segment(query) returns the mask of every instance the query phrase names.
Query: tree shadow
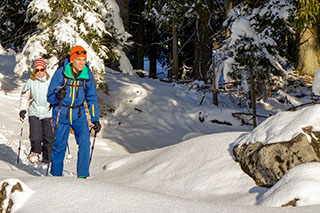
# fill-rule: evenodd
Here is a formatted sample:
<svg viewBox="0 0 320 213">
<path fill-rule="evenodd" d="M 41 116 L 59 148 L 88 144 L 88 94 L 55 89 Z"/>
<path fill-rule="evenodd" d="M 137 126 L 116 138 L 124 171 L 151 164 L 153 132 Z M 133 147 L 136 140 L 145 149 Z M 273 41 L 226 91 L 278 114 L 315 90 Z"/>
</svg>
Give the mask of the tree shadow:
<svg viewBox="0 0 320 213">
<path fill-rule="evenodd" d="M 25 74 L 21 76 L 19 76 L 15 73 L 14 72 L 14 68 L 16 63 L 16 59 L 14 55 L 0 55 L 0 89 L 6 93 L 13 91 L 19 87 L 19 85 L 18 81 L 21 80 L 25 80 L 28 78 L 29 74 Z"/>
<path fill-rule="evenodd" d="M 21 163 L 17 164 L 17 153 L 13 151 L 11 147 L 7 146 L 4 144 L 0 144 L 0 160 L 6 162 L 10 164 L 18 169 L 22 170 L 26 172 L 31 175 L 36 176 L 41 176 L 45 175 L 46 171 L 44 168 L 40 168 L 39 166 L 38 168 L 34 167 L 36 166 L 23 164 L 22 160 L 20 158 L 20 162 Z"/>
</svg>

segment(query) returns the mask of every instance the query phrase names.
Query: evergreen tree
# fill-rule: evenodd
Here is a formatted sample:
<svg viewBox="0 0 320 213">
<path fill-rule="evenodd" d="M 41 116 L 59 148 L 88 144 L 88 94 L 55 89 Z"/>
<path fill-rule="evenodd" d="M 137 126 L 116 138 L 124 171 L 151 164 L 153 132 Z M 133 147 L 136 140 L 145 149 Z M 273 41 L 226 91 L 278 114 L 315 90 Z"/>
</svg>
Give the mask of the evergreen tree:
<svg viewBox="0 0 320 213">
<path fill-rule="evenodd" d="M 288 1 L 272 0 L 256 8 L 250 8 L 247 4 L 242 3 L 233 8 L 228 19 L 225 23 L 230 28 L 230 40 L 226 40 L 225 47 L 224 48 L 231 52 L 225 60 L 234 62 L 232 62 L 233 69 L 228 69 L 226 66 L 223 71 L 226 79 L 228 79 L 228 73 L 237 72 L 238 68 L 248 63 L 247 65 L 256 65 L 261 64 L 261 61 L 269 62 L 263 65 L 261 68 L 260 80 L 264 81 L 270 79 L 270 76 L 274 74 L 278 75 L 285 71 L 282 66 L 283 64 L 287 63 L 286 57 L 287 55 L 287 44 L 286 42 L 287 36 L 293 32 L 289 21 L 293 18 L 294 9 L 293 5 Z M 241 79 L 240 76 L 233 73 L 233 77 L 236 79 Z M 255 52 L 260 49 L 260 53 Z M 262 60 L 263 57 L 267 60 Z M 260 57 L 256 57 L 257 54 Z M 245 61 L 244 58 L 248 58 Z M 257 67 L 253 67 L 254 70 Z M 231 60 L 229 58 L 235 59 Z"/>
<path fill-rule="evenodd" d="M 167 0 L 161 1 L 157 0 L 152 2 L 149 6 L 146 16 L 148 20 L 154 23 L 158 30 L 159 30 L 163 33 L 167 34 L 169 38 L 166 42 L 166 44 L 162 43 L 167 46 L 168 62 L 169 69 L 168 74 L 169 78 L 173 77 L 173 76 L 177 79 L 179 76 L 179 56 L 178 52 L 179 52 L 178 48 L 179 44 L 179 29 L 184 19 L 185 14 L 190 6 L 187 2 L 180 0 L 173 0 L 175 1 Z"/>
<path fill-rule="evenodd" d="M 132 67 L 125 67 L 121 60 L 125 60 L 126 56 L 122 50 L 122 47 L 128 44 L 127 41 L 129 35 L 124 31 L 121 19 L 119 15 L 119 9 L 114 0 L 106 1 L 88 1 L 80 0 L 76 1 L 58 0 L 53 0 L 43 1 L 39 5 L 39 1 L 33 0 L 28 7 L 28 13 L 32 15 L 30 22 L 37 24 L 37 30 L 28 40 L 21 53 L 17 55 L 17 63 L 14 71 L 18 73 L 26 72 L 30 67 L 33 60 L 38 57 L 47 57 L 50 67 L 57 63 L 58 59 L 69 52 L 72 47 L 77 44 L 81 45 L 88 51 L 88 59 L 91 68 L 96 74 L 97 80 L 99 84 L 105 82 L 103 74 L 105 71 L 104 60 L 120 59 L 120 68 L 123 72 L 128 73 L 132 72 Z"/>
<path fill-rule="evenodd" d="M 26 14 L 27 7 L 30 1 L 31 0 L 3 0 L 0 4 L 0 41 L 1 45 L 5 48 L 12 48 L 17 51 L 21 50 L 21 49 L 25 42 L 25 38 L 32 33 L 36 26 L 32 24 L 26 24 L 26 20 L 29 18 Z"/>
<path fill-rule="evenodd" d="M 162 35 L 163 41 L 159 43 L 166 47 L 161 50 L 167 51 L 168 59 L 169 73 L 179 79 L 184 76 L 182 67 L 190 67 L 191 76 L 194 78 L 204 80 L 210 65 L 212 52 L 212 39 L 213 31 L 221 22 L 217 14 L 223 10 L 223 1 L 218 0 L 212 1 L 194 1 L 196 0 L 188 1 L 174 0 L 176 1 L 155 1 L 150 5 L 150 9 L 147 14 L 147 19 L 153 21 Z"/>
<path fill-rule="evenodd" d="M 196 23 L 196 28 L 195 53 L 195 59 L 193 67 L 194 73 L 194 78 L 200 80 L 208 80 L 209 67 L 211 63 L 213 46 L 212 43 L 213 28 L 212 27 L 213 17 L 212 19 L 213 3 L 210 1 L 202 0 L 195 3 L 194 16 Z"/>
<path fill-rule="evenodd" d="M 145 10 L 145 6 L 146 0 L 131 0 L 129 1 L 130 21 L 130 31 L 129 31 L 132 36 L 133 44 L 131 50 L 131 61 L 133 65 L 133 68 L 138 70 L 140 69 L 144 69 L 145 44 L 146 29 L 146 21 L 143 15 L 143 14 Z"/>
<path fill-rule="evenodd" d="M 277 75 L 282 75 L 285 71 L 281 65 L 286 62 L 284 52 L 281 48 L 285 49 L 286 43 L 285 44 L 286 35 L 290 34 L 291 28 L 289 21 L 293 14 L 294 8 L 291 3 L 278 0 L 271 0 L 256 8 L 251 8 L 249 4 L 242 3 L 233 8 L 226 23 L 230 23 L 230 40 L 227 40 L 225 49 L 231 52 L 225 60 L 225 64 L 231 63 L 232 69 L 228 70 L 227 66 L 223 69 L 225 76 L 229 74 L 233 80 L 239 81 L 243 90 L 248 92 L 248 97 L 251 101 L 250 105 L 253 113 L 253 126 L 256 126 L 256 120 L 255 116 L 256 110 L 255 108 L 257 92 L 263 94 L 262 98 L 266 98 L 266 85 L 272 81 L 272 76 Z M 263 89 L 259 90 L 258 87 Z"/>
</svg>

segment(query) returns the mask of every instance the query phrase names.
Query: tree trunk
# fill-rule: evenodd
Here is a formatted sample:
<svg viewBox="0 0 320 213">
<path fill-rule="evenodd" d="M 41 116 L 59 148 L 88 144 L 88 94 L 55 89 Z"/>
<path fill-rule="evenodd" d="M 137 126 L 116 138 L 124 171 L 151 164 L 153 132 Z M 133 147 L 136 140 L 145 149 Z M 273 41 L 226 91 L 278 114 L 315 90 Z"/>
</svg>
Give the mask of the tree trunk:
<svg viewBox="0 0 320 213">
<path fill-rule="evenodd" d="M 173 19 L 172 22 L 172 56 L 173 61 L 172 72 L 176 80 L 177 78 L 178 80 L 179 70 L 179 64 L 178 47 L 178 27 L 177 23 L 175 19 Z"/>
<path fill-rule="evenodd" d="M 150 50 L 149 55 L 149 64 L 150 62 L 149 71 L 149 78 L 153 78 L 156 79 L 157 77 L 157 67 L 156 69 L 157 61 L 157 53 L 156 46 L 155 44 L 151 44 L 150 47 L 149 52 Z"/>
<path fill-rule="evenodd" d="M 211 41 L 210 37 L 212 34 L 211 30 L 208 26 L 208 22 L 210 19 L 210 14 L 207 8 L 203 7 L 199 12 L 200 16 L 198 22 L 198 28 L 196 28 L 197 32 L 197 37 L 195 49 L 195 59 L 194 74 L 194 78 L 198 80 L 207 80 L 207 75 L 211 61 L 212 55 L 212 39 Z M 207 5 L 209 9 L 212 8 L 210 1 L 206 2 L 202 2 L 203 5 Z"/>
<path fill-rule="evenodd" d="M 252 119 L 253 127 L 255 128 L 257 126 L 256 119 L 257 115 L 256 117 L 256 94 L 255 79 L 253 75 L 253 70 L 252 66 L 249 66 L 250 77 L 251 97 L 252 112 L 253 116 Z"/>
<path fill-rule="evenodd" d="M 216 62 L 212 61 L 213 64 L 211 65 L 212 77 L 212 83 L 213 83 L 212 87 L 213 103 L 214 105 L 218 106 L 218 94 L 216 82 L 216 75 L 214 67 L 215 67 L 215 63 Z"/>
<path fill-rule="evenodd" d="M 172 79 L 173 74 L 172 69 L 172 45 L 170 44 L 173 44 L 169 42 L 168 49 L 168 63 L 167 67 L 168 71 L 168 79 Z"/>
<path fill-rule="evenodd" d="M 121 18 L 123 23 L 124 28 L 126 32 L 129 32 L 130 19 L 129 18 L 129 1 L 127 0 L 116 0 L 117 3 L 119 7 L 120 15 Z M 125 53 L 128 58 L 130 54 L 128 48 L 123 48 L 123 50 Z"/>
<path fill-rule="evenodd" d="M 134 47 L 136 51 L 135 53 L 133 65 L 134 69 L 144 69 L 144 45 L 145 35 L 144 33 L 145 29 L 144 25 L 144 21 L 142 17 L 142 13 L 144 9 L 144 5 L 145 1 L 143 0 L 137 0 L 137 7 L 138 13 L 140 16 L 137 31 L 135 37 L 136 38 L 135 43 L 135 47 Z"/>
<path fill-rule="evenodd" d="M 319 68 L 319 27 L 318 23 L 313 23 L 315 24 L 310 24 L 308 28 L 304 29 L 300 34 L 299 37 L 300 41 L 299 44 L 300 44 L 298 52 L 298 59 L 297 68 L 301 74 L 304 74 L 314 76 L 315 73 L 317 68 Z"/>
</svg>

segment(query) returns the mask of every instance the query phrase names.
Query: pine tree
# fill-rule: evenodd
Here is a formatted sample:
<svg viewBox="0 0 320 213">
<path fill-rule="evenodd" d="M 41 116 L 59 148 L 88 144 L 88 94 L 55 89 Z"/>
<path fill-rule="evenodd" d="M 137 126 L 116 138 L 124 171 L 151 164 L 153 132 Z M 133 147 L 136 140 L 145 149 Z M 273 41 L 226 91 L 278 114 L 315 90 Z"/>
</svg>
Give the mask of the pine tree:
<svg viewBox="0 0 320 213">
<path fill-rule="evenodd" d="M 157 0 L 159 1 L 154 1 L 149 5 L 148 12 L 146 16 L 148 20 L 154 23 L 158 30 L 165 34 L 169 37 L 169 42 L 166 44 L 169 57 L 168 59 L 169 70 L 168 74 L 169 78 L 173 77 L 178 79 L 179 75 L 179 53 L 178 55 L 179 49 L 179 28 L 184 19 L 185 13 L 187 12 L 189 5 L 187 2 L 179 0 L 165 0 L 161 1 Z"/>
<path fill-rule="evenodd" d="M 25 37 L 32 33 L 36 26 L 31 24 L 26 25 L 25 19 L 27 21 L 29 17 L 26 14 L 27 7 L 30 1 L 31 0 L 3 0 L 0 4 L 0 43 L 6 48 L 11 48 L 15 50 L 19 51 L 25 42 Z"/>
<path fill-rule="evenodd" d="M 225 75 L 229 72 L 230 76 L 236 81 L 240 81 L 243 89 L 248 92 L 251 101 L 250 105 L 253 110 L 254 117 L 253 120 L 253 125 L 256 126 L 255 114 L 256 94 L 258 86 L 267 85 L 274 75 L 280 75 L 286 71 L 282 68 L 281 64 L 286 62 L 284 52 L 280 49 L 285 46 L 286 35 L 290 34 L 291 28 L 288 19 L 293 16 L 293 5 L 287 2 L 277 0 L 267 1 L 264 5 L 251 9 L 250 5 L 241 4 L 233 9 L 228 20 L 230 24 L 231 39 L 227 41 L 226 45 L 228 50 L 232 52 L 226 60 L 232 61 L 232 70 L 224 69 Z"/>
<path fill-rule="evenodd" d="M 165 54 L 169 56 L 167 60 L 169 68 L 169 75 L 175 76 L 176 79 L 180 79 L 183 74 L 182 67 L 190 67 L 191 76 L 196 79 L 206 80 L 207 74 L 211 60 L 212 50 L 212 41 L 213 29 L 217 29 L 218 23 L 217 11 L 222 10 L 223 2 L 218 0 L 212 1 L 194 1 L 196 0 L 188 1 L 175 0 L 171 1 L 167 0 L 163 1 L 157 1 L 153 1 L 147 14 L 147 19 L 154 23 L 161 32 L 163 40 L 160 43 L 167 48 L 163 48 Z"/>
<path fill-rule="evenodd" d="M 129 44 L 127 42 L 129 36 L 124 30 L 118 11 L 118 7 L 114 0 L 106 1 L 80 0 L 76 1 L 60 0 L 52 0 L 44 1 L 39 4 L 34 0 L 28 5 L 28 13 L 32 16 L 29 22 L 37 24 L 37 29 L 28 40 L 21 53 L 17 55 L 17 63 L 15 68 L 15 72 L 20 73 L 26 72 L 30 67 L 34 59 L 38 57 L 47 57 L 50 67 L 57 63 L 58 59 L 69 52 L 73 46 L 77 44 L 81 45 L 88 51 L 88 61 L 93 72 L 95 72 L 98 84 L 105 82 L 103 74 L 105 73 L 104 60 L 108 60 L 119 59 L 121 70 L 125 73 L 133 72 L 131 67 L 121 67 L 121 61 L 127 58 L 121 48 Z"/>
<path fill-rule="evenodd" d="M 261 80 L 266 80 L 273 74 L 277 75 L 285 71 L 281 65 L 286 63 L 287 45 L 286 40 L 288 35 L 292 34 L 292 28 L 289 21 L 293 17 L 294 7 L 288 2 L 276 0 L 272 0 L 257 8 L 251 8 L 242 3 L 235 7 L 229 15 L 229 17 L 225 24 L 230 27 L 230 40 L 225 40 L 225 48 L 232 52 L 225 60 L 228 60 L 230 57 L 236 59 L 233 63 L 233 70 L 224 70 L 226 76 L 230 72 L 237 72 L 238 66 L 237 64 L 245 65 L 245 63 L 252 64 L 260 64 L 260 62 L 254 62 L 256 60 L 261 61 L 261 57 L 265 58 L 270 63 L 263 65 L 261 72 Z M 260 49 L 261 53 L 255 53 L 260 56 L 257 58 L 253 49 Z M 238 75 L 233 75 L 237 80 Z"/>
</svg>

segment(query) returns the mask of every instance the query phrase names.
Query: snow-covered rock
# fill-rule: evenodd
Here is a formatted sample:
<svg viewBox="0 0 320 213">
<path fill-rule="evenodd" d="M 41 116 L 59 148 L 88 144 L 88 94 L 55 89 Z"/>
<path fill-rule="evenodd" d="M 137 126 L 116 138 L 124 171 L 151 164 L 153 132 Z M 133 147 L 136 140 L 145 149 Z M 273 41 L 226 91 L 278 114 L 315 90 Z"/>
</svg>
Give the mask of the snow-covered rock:
<svg viewBox="0 0 320 213">
<path fill-rule="evenodd" d="M 320 163 L 314 162 L 300 165 L 290 170 L 282 179 L 259 198 L 257 202 L 258 205 L 265 206 L 279 207 L 284 206 L 293 206 L 316 205 L 320 205 L 320 197 L 318 196 L 320 192 L 320 178 L 316 178 L 320 176 Z"/>
<path fill-rule="evenodd" d="M 303 163 L 319 161 L 320 163 L 320 136 L 318 115 L 320 114 L 320 107 L 316 105 L 293 112 L 281 112 L 269 118 L 262 123 L 250 133 L 240 136 L 236 141 L 233 148 L 234 155 L 236 159 L 240 164 L 242 168 L 248 175 L 254 179 L 257 185 L 271 187 L 287 173 L 292 168 Z"/>
<path fill-rule="evenodd" d="M 7 179 L 1 182 L 0 183 L 1 188 L 0 191 L 0 208 L 1 212 L 15 212 L 20 209 L 23 205 L 33 193 L 33 191 L 27 187 L 24 183 L 17 179 Z"/>
</svg>

